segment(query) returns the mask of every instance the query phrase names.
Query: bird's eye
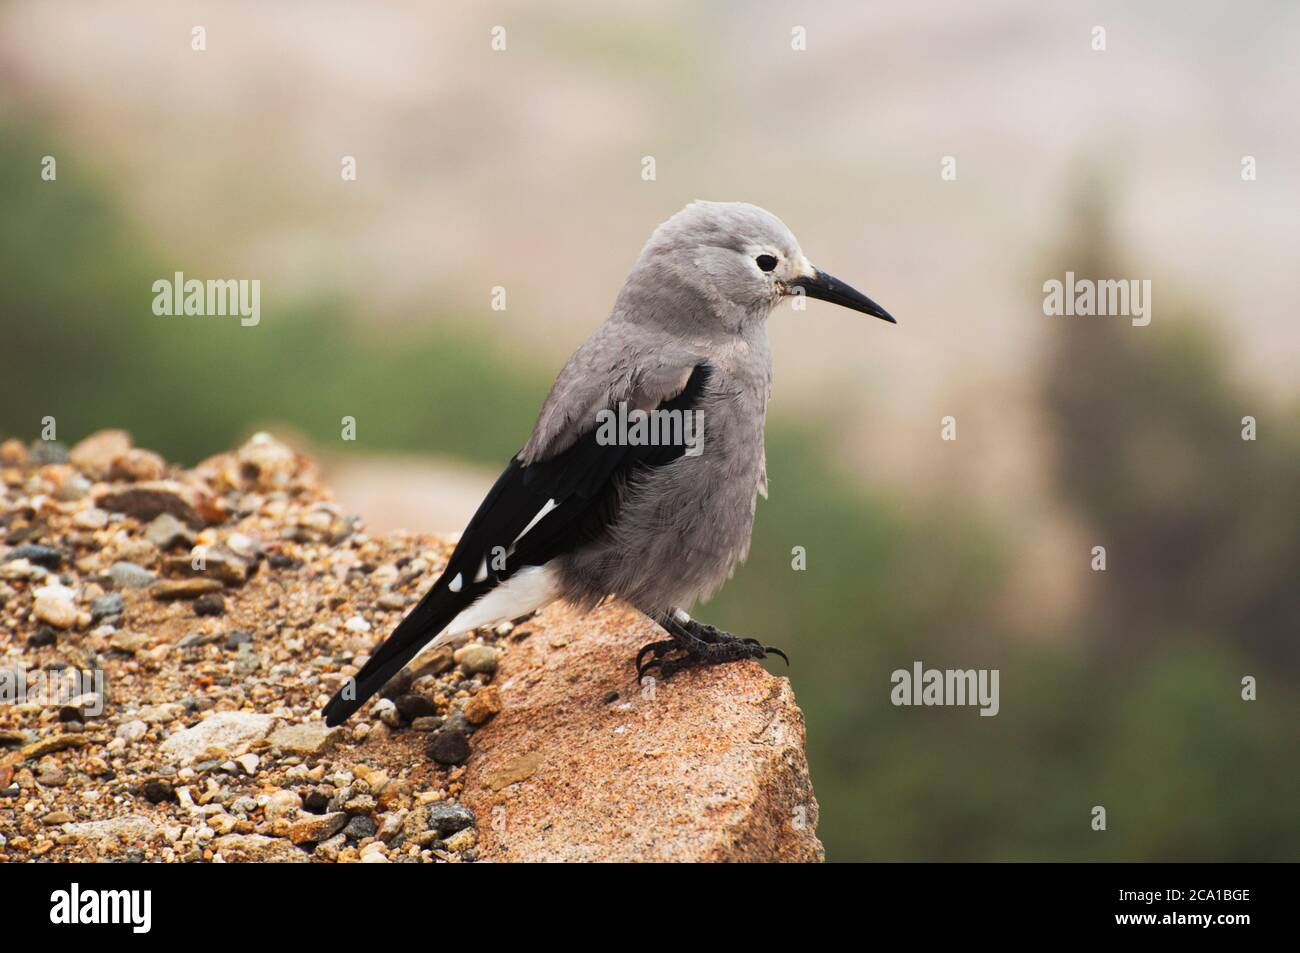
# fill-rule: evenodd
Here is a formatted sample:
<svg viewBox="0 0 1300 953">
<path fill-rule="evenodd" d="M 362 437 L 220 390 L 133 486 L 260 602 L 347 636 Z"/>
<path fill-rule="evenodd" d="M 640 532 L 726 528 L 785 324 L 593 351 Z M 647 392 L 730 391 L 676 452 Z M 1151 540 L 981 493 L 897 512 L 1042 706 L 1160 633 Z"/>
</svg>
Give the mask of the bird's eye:
<svg viewBox="0 0 1300 953">
<path fill-rule="evenodd" d="M 757 256 L 756 261 L 757 266 L 764 272 L 769 272 L 773 271 L 777 264 L 777 258 L 771 255 L 764 254 Z"/>
</svg>

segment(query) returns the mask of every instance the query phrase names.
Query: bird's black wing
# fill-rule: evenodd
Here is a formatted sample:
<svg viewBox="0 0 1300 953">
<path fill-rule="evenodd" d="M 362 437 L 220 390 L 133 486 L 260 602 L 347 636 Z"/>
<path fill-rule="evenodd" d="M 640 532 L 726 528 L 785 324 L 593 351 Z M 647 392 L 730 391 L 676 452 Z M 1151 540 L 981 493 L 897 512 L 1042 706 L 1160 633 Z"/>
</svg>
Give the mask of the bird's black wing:
<svg viewBox="0 0 1300 953">
<path fill-rule="evenodd" d="M 595 420 L 570 447 L 550 458 L 525 465 L 517 454 L 494 484 L 463 533 L 442 575 L 371 657 L 353 681 L 330 700 L 324 711 L 328 725 L 338 725 L 375 693 L 463 610 L 525 566 L 539 566 L 595 537 L 615 519 L 623 483 L 641 468 L 662 466 L 686 454 L 685 443 L 630 444 L 624 441 L 602 442 Z M 680 393 L 658 404 L 657 411 L 684 411 L 697 409 L 713 369 L 706 363 L 695 365 Z"/>
</svg>

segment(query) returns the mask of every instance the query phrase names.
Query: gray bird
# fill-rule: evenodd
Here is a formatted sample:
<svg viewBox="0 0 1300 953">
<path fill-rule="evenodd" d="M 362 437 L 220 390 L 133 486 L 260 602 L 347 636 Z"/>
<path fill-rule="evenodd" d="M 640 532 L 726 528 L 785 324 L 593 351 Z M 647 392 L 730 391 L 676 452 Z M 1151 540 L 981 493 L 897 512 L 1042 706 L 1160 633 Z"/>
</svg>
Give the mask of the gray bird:
<svg viewBox="0 0 1300 953">
<path fill-rule="evenodd" d="M 643 647 L 635 660 L 639 677 L 656 668 L 661 679 L 691 665 L 720 663 L 785 653 L 691 619 L 686 610 L 714 593 L 747 555 L 758 493 L 767 494 L 763 427 L 772 374 L 767 320 L 782 297 L 803 294 L 894 322 L 873 300 L 811 265 L 788 228 L 776 216 L 751 204 L 700 202 L 690 204 L 656 229 L 642 251 L 606 320 L 567 361 L 546 399 L 530 438 L 499 477 L 465 530 L 440 578 L 323 711 L 328 725 L 340 724 L 428 645 L 444 645 L 479 627 L 526 615 L 559 598 L 587 610 L 610 596 L 619 597 L 654 620 L 669 637 Z"/>
</svg>

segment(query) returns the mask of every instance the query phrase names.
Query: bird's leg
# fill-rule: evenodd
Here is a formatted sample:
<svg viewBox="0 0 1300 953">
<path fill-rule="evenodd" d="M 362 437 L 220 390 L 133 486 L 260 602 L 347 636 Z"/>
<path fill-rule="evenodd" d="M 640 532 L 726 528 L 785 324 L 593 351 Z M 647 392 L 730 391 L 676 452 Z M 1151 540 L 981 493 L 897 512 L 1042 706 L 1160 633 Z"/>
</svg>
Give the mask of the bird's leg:
<svg viewBox="0 0 1300 953">
<path fill-rule="evenodd" d="M 771 646 L 764 646 L 755 639 L 741 638 L 712 626 L 692 620 L 683 610 L 676 611 L 656 620 L 672 638 L 648 644 L 641 649 L 636 660 L 639 679 L 653 668 L 658 668 L 658 677 L 663 680 L 680 670 L 696 665 L 720 664 L 746 659 L 762 659 L 771 654 L 778 655 L 789 664 L 788 658 L 782 650 Z M 679 649 L 684 655 L 669 658 L 669 654 Z"/>
</svg>

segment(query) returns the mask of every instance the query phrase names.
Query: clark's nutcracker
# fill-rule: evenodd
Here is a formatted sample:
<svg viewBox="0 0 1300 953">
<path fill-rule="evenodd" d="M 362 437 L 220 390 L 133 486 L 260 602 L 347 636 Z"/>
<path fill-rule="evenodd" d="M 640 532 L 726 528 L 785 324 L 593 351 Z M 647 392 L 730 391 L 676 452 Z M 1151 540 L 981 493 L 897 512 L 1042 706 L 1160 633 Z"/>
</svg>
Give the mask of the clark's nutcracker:
<svg viewBox="0 0 1300 953">
<path fill-rule="evenodd" d="M 747 554 L 758 493 L 766 494 L 764 421 L 772 374 L 766 320 L 781 298 L 801 293 L 892 322 L 893 318 L 869 298 L 810 264 L 785 223 L 763 209 L 744 203 L 694 202 L 656 229 L 634 266 L 608 318 L 571 357 L 555 381 L 526 446 L 508 464 L 471 520 L 440 577 L 360 670 L 323 710 L 329 726 L 343 722 L 427 645 L 449 643 L 476 628 L 524 616 L 559 598 L 588 610 L 611 595 L 621 598 L 657 622 L 669 638 L 646 645 L 636 658 L 638 678 L 656 667 L 661 678 L 691 665 L 764 658 L 781 650 L 696 622 L 684 611 L 715 592 Z"/>
</svg>

